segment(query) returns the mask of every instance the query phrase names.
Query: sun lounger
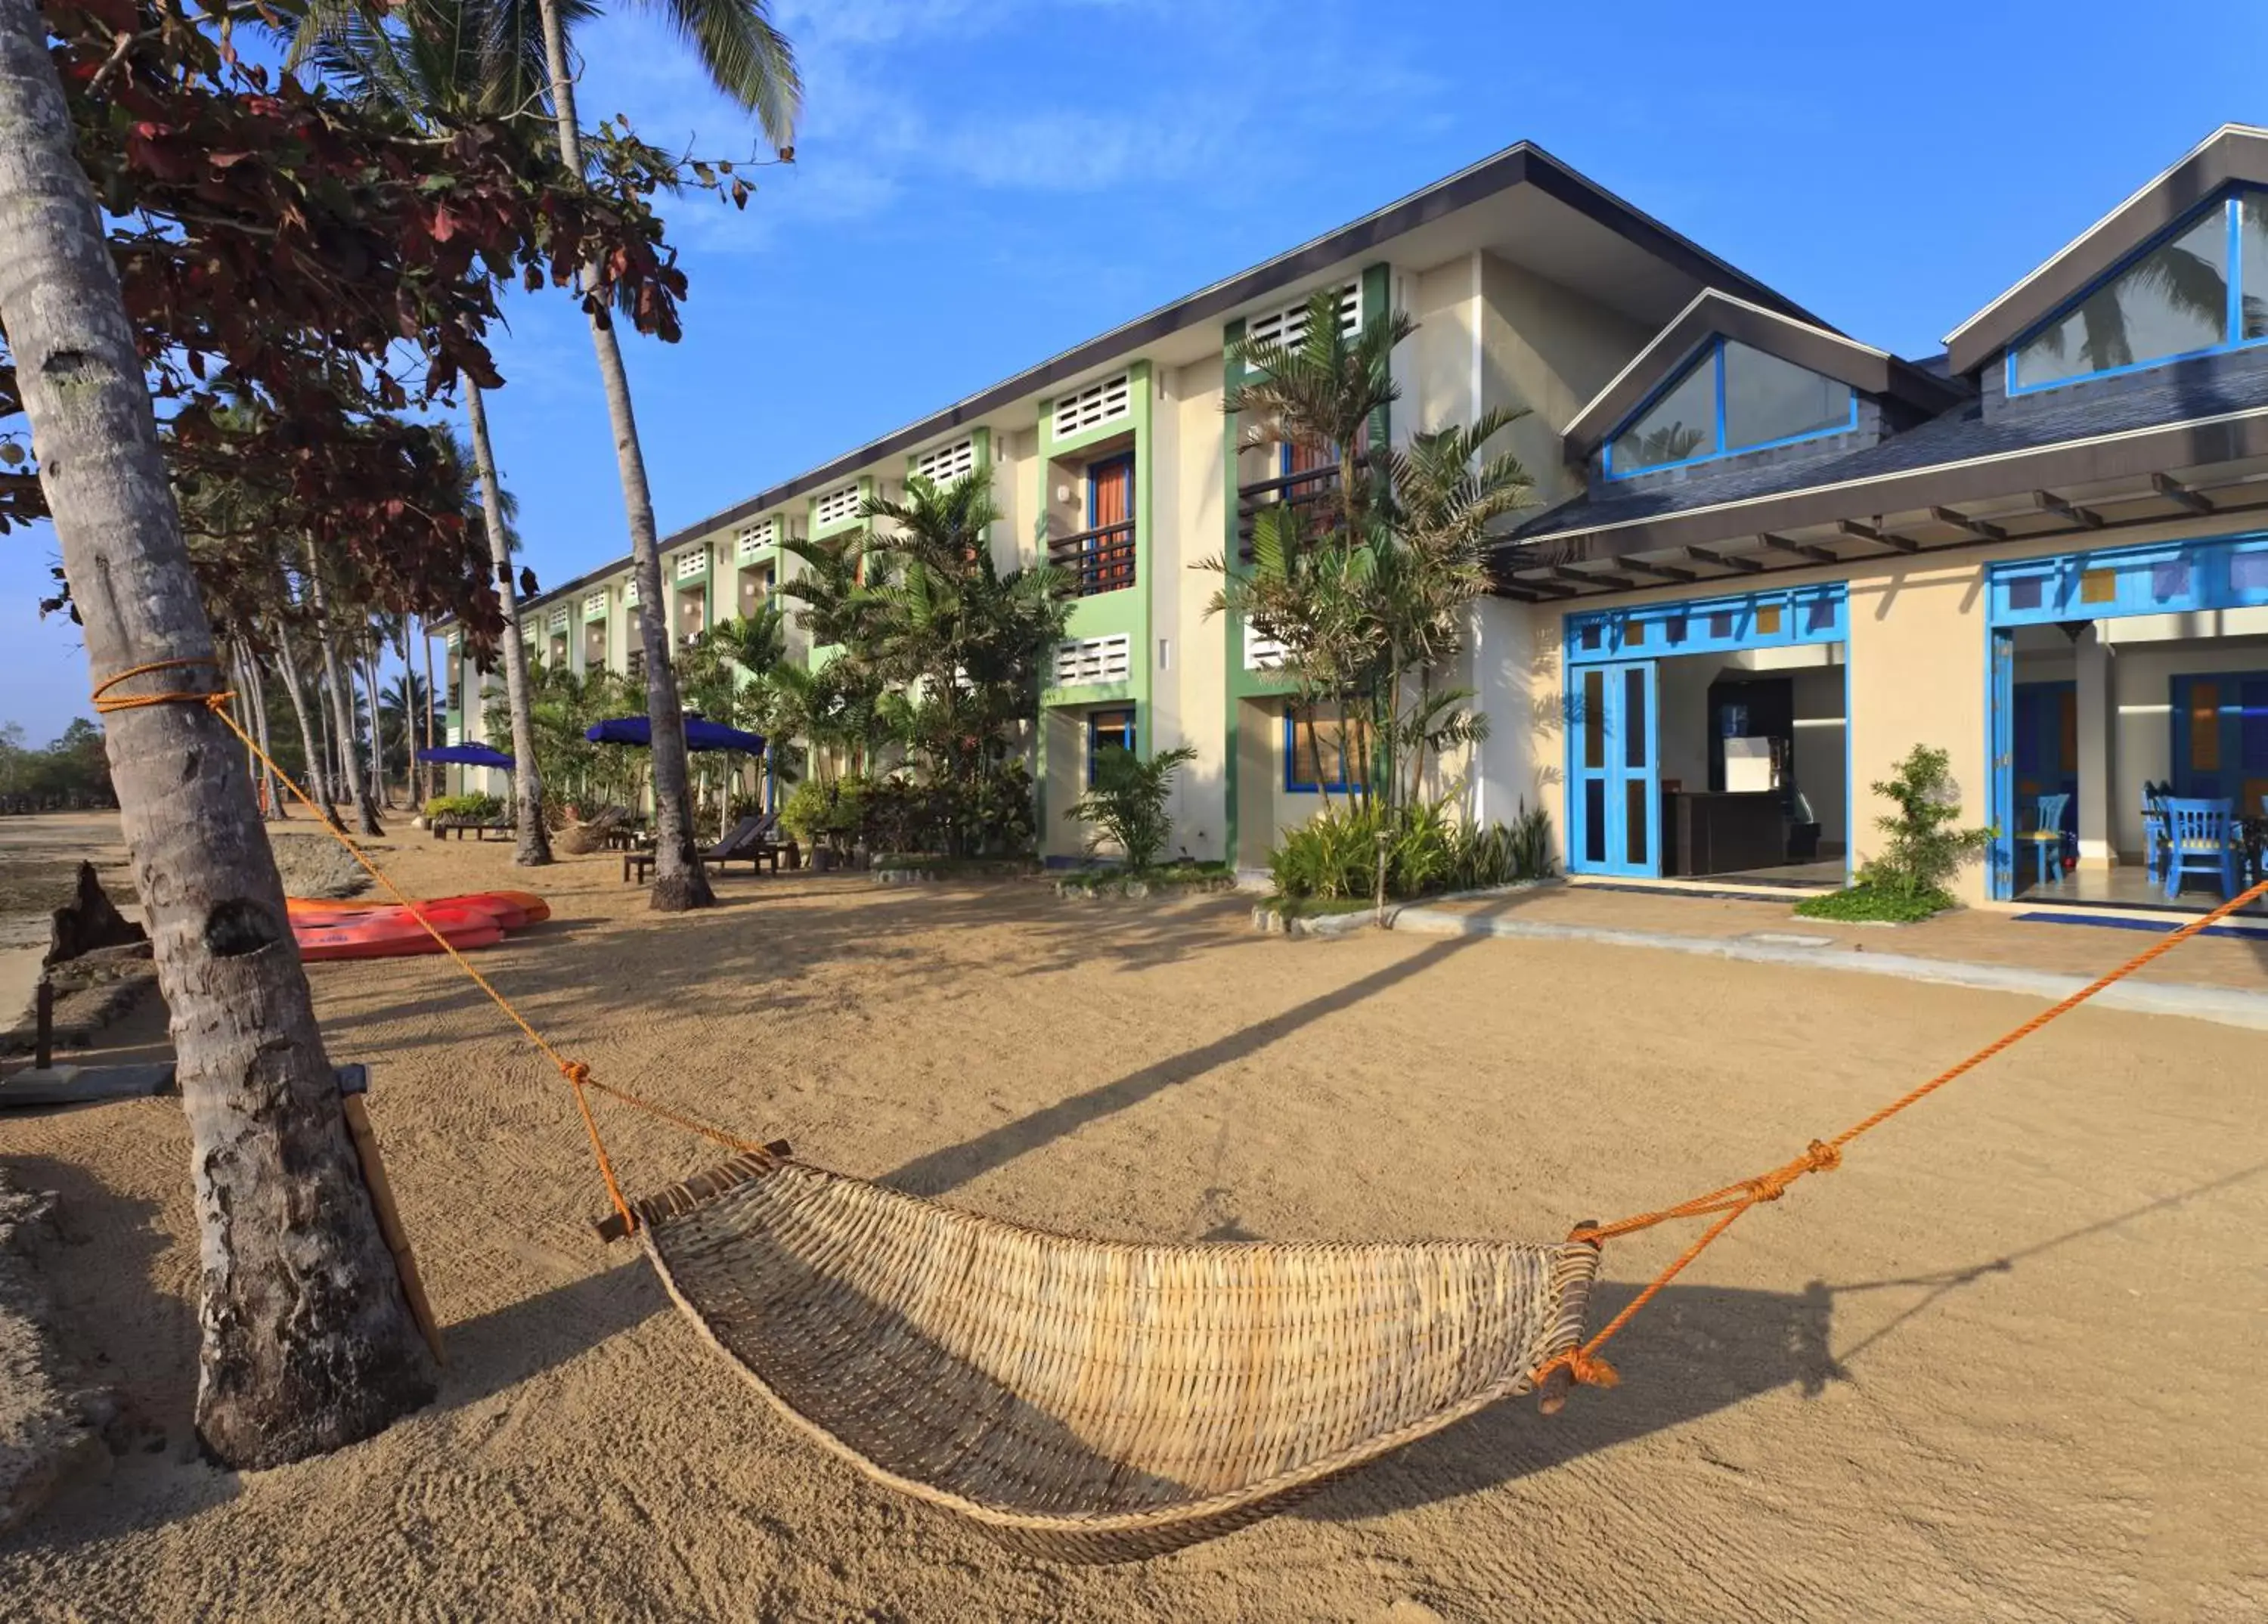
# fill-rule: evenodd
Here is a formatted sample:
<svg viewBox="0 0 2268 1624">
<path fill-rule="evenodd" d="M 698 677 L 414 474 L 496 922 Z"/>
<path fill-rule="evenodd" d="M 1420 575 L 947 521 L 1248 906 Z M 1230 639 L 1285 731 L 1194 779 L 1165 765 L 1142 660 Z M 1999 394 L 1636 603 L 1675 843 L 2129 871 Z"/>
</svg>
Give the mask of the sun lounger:
<svg viewBox="0 0 2268 1624">
<path fill-rule="evenodd" d="M 721 867 L 733 861 L 748 861 L 759 872 L 768 860 L 775 873 L 778 871 L 781 850 L 777 836 L 778 819 L 775 813 L 744 818 L 716 845 L 696 855 L 703 864 Z M 622 861 L 624 882 L 644 882 L 656 859 L 652 848 L 626 852 Z"/>
</svg>

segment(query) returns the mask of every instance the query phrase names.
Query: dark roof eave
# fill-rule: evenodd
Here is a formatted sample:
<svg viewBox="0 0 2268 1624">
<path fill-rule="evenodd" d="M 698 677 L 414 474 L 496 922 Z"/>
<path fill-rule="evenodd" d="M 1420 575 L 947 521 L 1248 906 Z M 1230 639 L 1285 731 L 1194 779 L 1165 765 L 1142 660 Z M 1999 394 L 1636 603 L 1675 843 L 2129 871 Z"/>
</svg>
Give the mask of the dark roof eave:
<svg viewBox="0 0 2268 1624">
<path fill-rule="evenodd" d="M 1973 373 L 2039 321 L 2077 295 L 2198 204 L 2234 182 L 2268 185 L 2268 131 L 2235 125 L 2226 127 L 2059 253 L 1966 321 L 1946 339 L 1950 369 L 1957 373 Z"/>
<path fill-rule="evenodd" d="M 1668 550 L 1938 507 L 1945 507 L 2268 455 L 2268 408 L 2216 418 L 2162 425 L 2089 441 L 2069 442 L 1892 473 L 1868 479 L 1786 491 L 1594 529 L 1575 528 L 1532 534 L 1498 550 L 1491 561 L 1499 571 L 1521 569 L 1515 552 L 1533 550 L 1557 562 Z"/>
<path fill-rule="evenodd" d="M 1897 399 L 1933 417 L 1970 398 L 1974 393 L 1964 380 L 1938 377 L 1889 353 L 1861 344 L 1815 322 L 1802 322 L 1710 288 L 1696 298 L 1603 392 L 1588 402 L 1563 433 L 1563 448 L 1571 465 L 1582 461 L 1702 343 L 1719 334 L 1848 385 L 1866 395 Z"/>
<path fill-rule="evenodd" d="M 1727 284 L 1757 303 L 1815 326 L 1825 326 L 1817 317 L 1579 173 L 1533 143 L 1522 142 L 1357 220 L 1091 339 L 940 410 L 670 534 L 660 544 L 666 548 L 753 517 L 854 474 L 879 460 L 909 450 L 1051 386 L 1073 380 L 1107 362 L 1133 354 L 1183 328 L 1216 317 L 1497 194 L 1526 183 L 1592 219 L 1705 285 Z"/>
</svg>

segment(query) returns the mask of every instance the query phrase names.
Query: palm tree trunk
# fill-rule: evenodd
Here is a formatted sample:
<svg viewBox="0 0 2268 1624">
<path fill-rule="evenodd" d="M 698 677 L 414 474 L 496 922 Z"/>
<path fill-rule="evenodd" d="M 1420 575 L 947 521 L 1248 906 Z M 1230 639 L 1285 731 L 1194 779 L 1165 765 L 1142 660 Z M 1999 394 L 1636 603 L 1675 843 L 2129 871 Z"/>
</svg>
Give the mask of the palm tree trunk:
<svg viewBox="0 0 2268 1624">
<path fill-rule="evenodd" d="M 263 758 L 260 765 L 264 800 L 269 817 L 278 820 L 289 819 L 290 812 L 272 766 L 273 751 L 264 669 L 248 637 L 237 639 L 239 658 L 251 697 L 255 735 Z"/>
<path fill-rule="evenodd" d="M 416 675 L 411 655 L 414 616 L 404 615 L 396 626 L 396 649 L 403 668 L 401 734 L 404 756 L 406 789 L 411 800 L 413 814 L 421 809 L 423 801 L 431 797 L 426 781 L 431 772 L 431 764 L 418 762 L 416 739 Z"/>
<path fill-rule="evenodd" d="M 302 743 L 306 787 L 326 821 L 335 825 L 338 821 L 322 755 L 317 746 L 317 728 L 311 716 L 288 625 L 279 621 L 275 629 L 279 670 L 297 720 Z"/>
<path fill-rule="evenodd" d="M 375 837 L 383 833 L 355 745 L 353 693 L 344 675 L 329 612 L 328 588 L 322 578 L 313 537 L 306 542 L 306 567 L 317 616 L 317 631 L 323 663 L 324 683 L 331 704 L 340 769 L 349 794 L 355 805 L 359 832 Z"/>
<path fill-rule="evenodd" d="M 159 704 L 110 715 L 105 742 L 175 1046 L 177 1075 L 190 1127 L 203 1294 L 197 1428 L 209 1451 L 239 1470 L 276 1465 L 366 1437 L 433 1397 L 437 1384 L 361 1177 L 292 935 L 270 846 L 222 720 L 200 704 Z M 71 126 L 36 0 L 0 0 L 0 305 L 24 406 L 40 453 L 40 475 L 93 672 L 111 674 L 159 659 L 210 662 L 216 648 L 181 535 L 136 348 L 92 188 L 73 152 Z M 192 666 L 135 680 L 135 691 L 211 689 L 214 676 Z"/>
<path fill-rule="evenodd" d="M 520 866 L 544 866 L 554 860 L 544 824 L 542 788 L 535 750 L 531 690 L 502 509 L 502 497 L 491 447 L 482 390 L 468 381 L 467 407 L 490 550 L 497 578 L 498 599 L 504 623 L 503 654 L 512 743 L 518 833 L 515 862 Z"/>
<path fill-rule="evenodd" d="M 364 742 L 367 751 L 365 771 L 374 802 L 381 811 L 392 809 L 383 770 L 382 739 L 379 719 L 379 700 L 376 657 L 370 645 L 364 645 L 350 668 L 350 682 L 358 680 L 364 690 L 369 721 L 368 734 Z"/>
<path fill-rule="evenodd" d="M 688 760 L 681 710 L 671 661 L 656 526 L 627 377 L 615 331 L 596 301 L 588 317 L 615 439 L 641 601 L 647 611 L 641 616 L 655 802 L 655 875 L 650 905 L 659 911 L 679 911 L 713 904 L 715 899 L 696 851 L 688 794 Z M 562 162 L 578 181 L 585 173 L 563 27 L 556 0 L 539 0 Z M 586 268 L 585 286 L 593 276 Z"/>
</svg>

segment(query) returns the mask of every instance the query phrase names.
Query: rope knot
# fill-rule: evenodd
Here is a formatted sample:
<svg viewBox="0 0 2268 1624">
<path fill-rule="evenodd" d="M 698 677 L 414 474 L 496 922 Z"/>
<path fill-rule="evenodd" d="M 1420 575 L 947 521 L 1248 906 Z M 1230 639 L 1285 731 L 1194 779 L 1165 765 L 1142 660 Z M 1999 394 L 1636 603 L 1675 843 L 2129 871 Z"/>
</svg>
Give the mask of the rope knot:
<svg viewBox="0 0 2268 1624">
<path fill-rule="evenodd" d="M 1578 1347 L 1566 1355 L 1566 1367 L 1572 1380 L 1577 1384 L 1604 1388 L 1612 1388 L 1619 1384 L 1619 1374 L 1609 1362 Z"/>
<path fill-rule="evenodd" d="M 1815 1139 L 1801 1155 L 1782 1167 L 1748 1181 L 1742 1186 L 1753 1202 L 1767 1202 L 1779 1200 L 1792 1184 L 1808 1173 L 1830 1171 L 1840 1165 L 1841 1152 L 1833 1146 Z"/>
<path fill-rule="evenodd" d="M 590 1081 L 591 1072 L 587 1064 L 579 1060 L 562 1060 L 559 1068 L 563 1077 L 578 1090 Z"/>
</svg>

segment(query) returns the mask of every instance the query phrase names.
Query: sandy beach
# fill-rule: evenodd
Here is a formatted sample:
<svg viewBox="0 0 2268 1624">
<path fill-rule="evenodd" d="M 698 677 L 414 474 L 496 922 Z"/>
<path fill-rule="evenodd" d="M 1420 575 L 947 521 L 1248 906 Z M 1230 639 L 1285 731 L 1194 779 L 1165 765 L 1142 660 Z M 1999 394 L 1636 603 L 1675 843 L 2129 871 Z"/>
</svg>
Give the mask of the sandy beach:
<svg viewBox="0 0 2268 1624">
<path fill-rule="evenodd" d="M 1023 1558 L 879 1490 L 798 1438 L 674 1311 L 636 1251 L 593 1236 L 605 1200 L 557 1076 L 446 963 L 404 960 L 311 969 L 332 1058 L 372 1065 L 372 1109 L 449 1346 L 441 1402 L 361 1446 L 280 1471 L 234 1475 L 199 1463 L 193 1443 L 195 1244 L 180 1102 L 157 1099 L 0 1122 L 0 1148 L 25 1185 L 62 1192 L 73 1266 L 57 1281 L 70 1339 L 128 1403 L 137 1439 L 105 1480 L 77 1486 L 0 1546 L 0 1616 L 41 1620 L 273 1618 L 1064 1620 L 2233 1620 L 2268 1615 L 2268 1407 L 2261 1402 L 2268 1314 L 2268 1136 L 2261 1034 L 2177 1019 L 2082 1010 L 1887 1128 L 1719 1245 L 1616 1345 L 1624 1386 L 1581 1392 L 1554 1419 L 1513 1403 L 1422 1443 L 1257 1529 L 1141 1566 L 1064 1569 Z M 1572 1221 L 1653 1207 L 1782 1160 L 2036 1010 L 2020 997 L 1594 946 L 1381 934 L 1305 942 L 1255 935 L 1237 898 L 1112 907 L 1063 902 L 1034 882 L 879 889 L 857 877 L 729 878 L 714 912 L 655 917 L 606 854 L 519 875 L 503 845 L 436 845 L 402 825 L 383 855 L 416 893 L 527 884 L 556 914 L 480 962 L 551 1038 L 607 1079 L 828 1166 L 1030 1223 L 1138 1238 L 1557 1237 Z M 656 1188 L 714 1159 L 700 1140 L 616 1109 L 603 1118 L 628 1187 Z M 1678 1244 L 1659 1232 L 1609 1249 L 1598 1303 L 1611 1313 Z M 154 1009 L 121 1045 L 162 1037 Z M 2137 945 L 2104 931 L 2103 965 Z"/>
</svg>

